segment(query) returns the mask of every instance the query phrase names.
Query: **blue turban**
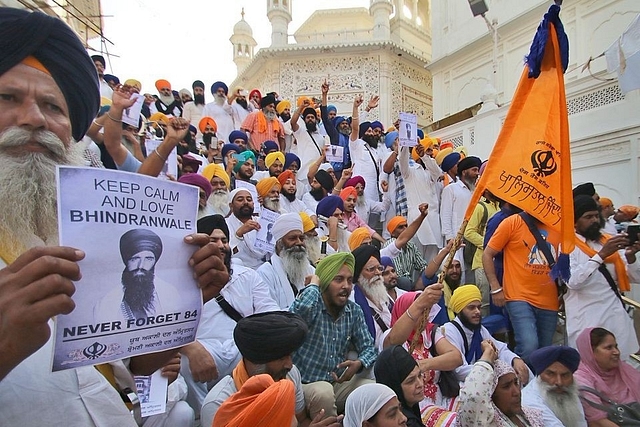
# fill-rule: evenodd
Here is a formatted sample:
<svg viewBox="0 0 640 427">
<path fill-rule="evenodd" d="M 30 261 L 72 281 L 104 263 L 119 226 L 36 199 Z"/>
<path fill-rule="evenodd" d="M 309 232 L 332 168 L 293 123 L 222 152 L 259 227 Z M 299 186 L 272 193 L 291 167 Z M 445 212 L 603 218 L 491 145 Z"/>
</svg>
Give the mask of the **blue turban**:
<svg viewBox="0 0 640 427">
<path fill-rule="evenodd" d="M 332 121 L 333 124 L 336 129 L 338 129 L 340 124 L 344 121 L 347 120 L 344 116 L 336 116 Z"/>
<path fill-rule="evenodd" d="M 103 77 L 106 82 L 112 82 L 117 85 L 118 84 L 120 84 L 120 81 L 118 77 L 114 75 L 108 74 L 104 74 Z"/>
<path fill-rule="evenodd" d="M 44 66 L 56 83 L 65 98 L 69 112 L 73 138 L 78 141 L 83 137 L 97 113 L 100 106 L 100 95 L 98 78 L 95 66 L 75 32 L 64 21 L 39 12 L 29 12 L 25 10 L 3 7 L 0 12 L 0 75 L 5 73 L 29 56 L 33 56 Z"/>
<path fill-rule="evenodd" d="M 301 164 L 300 158 L 296 155 L 292 153 L 286 153 L 285 155 L 285 159 L 284 168 L 285 170 L 290 168 L 293 162 L 297 163 L 298 167 L 299 168 Z"/>
<path fill-rule="evenodd" d="M 580 362 L 580 354 L 573 348 L 566 346 L 548 346 L 536 350 L 529 355 L 529 362 L 532 367 L 535 374 L 539 375 L 554 362 L 559 362 L 569 369 L 572 373 L 577 370 Z"/>
<path fill-rule="evenodd" d="M 328 105 L 327 108 L 327 113 L 331 112 L 332 111 L 336 112 L 337 114 L 337 108 L 333 105 Z"/>
<path fill-rule="evenodd" d="M 211 88 L 211 93 L 214 94 L 217 92 L 218 88 L 222 87 L 224 90 L 225 95 L 228 94 L 228 89 L 227 85 L 224 82 L 218 81 L 214 83 L 213 84 Z"/>
<path fill-rule="evenodd" d="M 189 125 L 189 131 L 195 133 L 197 133 L 197 128 L 195 126 L 191 125 Z"/>
<path fill-rule="evenodd" d="M 447 172 L 456 165 L 457 165 L 461 157 L 460 153 L 456 152 L 455 152 L 448 154 L 443 160 L 443 161 L 441 165 L 441 169 L 445 172 Z"/>
<path fill-rule="evenodd" d="M 243 150 L 236 144 L 231 143 L 227 143 L 222 146 L 221 153 L 222 158 L 225 165 L 226 167 L 226 159 L 229 152 L 230 151 L 234 151 L 239 154 Z"/>
<path fill-rule="evenodd" d="M 384 131 L 384 127 L 381 122 L 377 121 L 373 121 L 372 123 L 371 121 L 371 128 L 377 128 L 381 130 L 382 131 Z"/>
<path fill-rule="evenodd" d="M 318 204 L 316 210 L 316 214 L 323 216 L 328 218 L 332 216 L 337 208 L 344 211 L 344 207 L 343 200 L 339 196 L 333 195 L 328 195 L 321 200 Z"/>
<path fill-rule="evenodd" d="M 279 151 L 280 147 L 277 143 L 271 140 L 268 140 L 264 142 L 263 141 L 262 148 L 263 153 L 267 154 L 274 151 Z"/>
<path fill-rule="evenodd" d="M 385 137 L 384 142 L 386 147 L 390 149 L 391 149 L 392 146 L 395 140 L 399 137 L 399 133 L 396 131 L 392 131 L 394 132 L 389 132 Z"/>
<path fill-rule="evenodd" d="M 359 126 L 359 138 L 362 139 L 368 129 L 372 127 L 370 122 L 364 121 L 366 122 L 362 122 Z"/>
<path fill-rule="evenodd" d="M 423 130 L 418 128 L 417 130 L 417 134 L 419 139 L 424 139 L 424 134 Z"/>
<path fill-rule="evenodd" d="M 395 266 L 392 258 L 391 258 L 387 256 L 383 256 L 380 258 L 380 262 L 383 267 L 390 267 L 395 268 Z"/>
<path fill-rule="evenodd" d="M 247 150 L 241 153 L 238 153 L 238 156 L 242 156 L 239 158 L 237 163 L 234 168 L 233 171 L 237 173 L 240 169 L 242 165 L 250 159 L 254 160 L 253 161 L 254 166 L 256 162 L 255 154 L 250 150 Z"/>
<path fill-rule="evenodd" d="M 229 143 L 233 143 L 237 139 L 243 139 L 246 143 L 248 142 L 248 138 L 246 133 L 242 131 L 238 130 L 233 130 L 229 135 Z"/>
</svg>

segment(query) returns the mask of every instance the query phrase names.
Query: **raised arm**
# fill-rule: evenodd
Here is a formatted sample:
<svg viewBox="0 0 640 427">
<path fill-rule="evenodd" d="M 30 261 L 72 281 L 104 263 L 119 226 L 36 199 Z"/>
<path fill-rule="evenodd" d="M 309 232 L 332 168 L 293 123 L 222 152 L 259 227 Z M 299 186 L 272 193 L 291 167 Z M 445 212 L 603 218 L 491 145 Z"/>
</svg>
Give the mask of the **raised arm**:
<svg viewBox="0 0 640 427">
<path fill-rule="evenodd" d="M 116 164 L 120 166 L 126 161 L 128 151 L 122 143 L 122 136 L 123 132 L 122 125 L 122 116 L 125 109 L 131 107 L 135 102 L 135 98 L 131 100 L 131 93 L 129 88 L 125 86 L 117 86 L 112 95 L 112 104 L 109 110 L 105 115 L 107 118 L 104 122 L 104 145 Z"/>
<path fill-rule="evenodd" d="M 290 121 L 291 125 L 291 128 L 294 133 L 298 131 L 299 127 L 298 121 L 304 110 L 310 106 L 310 104 L 309 100 L 305 99 L 302 103 L 294 112 Z"/>
<path fill-rule="evenodd" d="M 324 123 L 324 127 L 330 139 L 332 145 L 339 145 L 339 134 L 336 128 L 331 121 L 328 116 L 327 106 L 328 104 L 328 97 L 329 85 L 326 80 L 322 85 L 322 105 L 320 106 L 322 122 Z"/>
<path fill-rule="evenodd" d="M 354 98 L 352 113 L 352 121 L 351 125 L 352 127 L 352 131 L 350 137 L 350 141 L 356 141 L 359 137 L 359 128 L 360 120 L 358 115 L 358 111 L 359 107 L 363 102 L 363 98 L 360 94 Z"/>
<path fill-rule="evenodd" d="M 171 152 L 176 146 L 185 136 L 188 131 L 189 123 L 185 118 L 172 118 L 167 127 L 167 133 L 162 143 L 159 145 L 157 149 L 150 153 L 147 153 L 147 157 L 139 168 L 138 173 L 150 176 L 158 176 Z"/>
<path fill-rule="evenodd" d="M 425 218 L 427 217 L 428 213 L 428 203 L 422 203 L 418 207 L 420 214 L 415 220 L 411 222 L 406 229 L 402 231 L 394 243 L 398 249 L 402 249 L 413 237 L 417 232 Z"/>
</svg>

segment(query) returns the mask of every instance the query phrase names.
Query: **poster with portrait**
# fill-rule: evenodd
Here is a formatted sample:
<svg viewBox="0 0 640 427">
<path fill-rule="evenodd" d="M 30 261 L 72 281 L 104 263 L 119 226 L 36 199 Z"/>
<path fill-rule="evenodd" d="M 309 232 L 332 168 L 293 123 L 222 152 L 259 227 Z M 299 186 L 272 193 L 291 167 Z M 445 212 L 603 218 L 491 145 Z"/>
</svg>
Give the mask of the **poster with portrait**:
<svg viewBox="0 0 640 427">
<path fill-rule="evenodd" d="M 161 171 L 158 176 L 160 178 L 169 180 L 169 174 L 175 178 L 179 177 L 178 175 L 177 147 L 174 147 L 172 151 L 169 154 Z M 155 156 L 154 152 L 163 141 L 159 139 L 145 139 L 145 145 L 147 156 Z"/>
<path fill-rule="evenodd" d="M 76 291 L 73 297 L 76 307 L 70 315 L 58 315 L 55 320 L 52 371 L 104 363 L 132 356 L 180 347 L 194 340 L 202 308 L 202 296 L 187 262 L 197 247 L 184 243 L 184 236 L 195 232 L 198 203 L 198 188 L 191 186 L 136 174 L 105 169 L 68 167 L 59 166 L 57 170 L 59 238 L 61 245 L 77 248 L 85 252 L 85 258 L 79 262 L 82 278 L 75 283 Z"/>
<path fill-rule="evenodd" d="M 125 109 L 122 116 L 122 121 L 128 125 L 133 126 L 137 129 L 139 128 L 139 124 L 142 107 L 145 99 L 143 95 L 135 93 L 133 93 L 130 99 L 135 98 L 135 103 L 130 107 Z"/>
<path fill-rule="evenodd" d="M 417 115 L 403 112 L 399 112 L 399 120 L 400 120 L 398 132 L 399 132 L 399 145 L 401 146 L 412 147 L 417 145 Z"/>
<path fill-rule="evenodd" d="M 260 212 L 260 216 L 258 220 L 260 227 L 257 231 L 255 242 L 254 246 L 258 249 L 271 253 L 274 252 L 275 246 L 274 237 L 272 233 L 272 229 L 276 221 L 281 214 L 264 208 Z"/>
<path fill-rule="evenodd" d="M 331 162 L 335 162 L 342 163 L 344 159 L 344 147 L 336 145 L 330 145 L 326 150 L 326 161 Z"/>
<path fill-rule="evenodd" d="M 134 376 L 138 396 L 140 403 L 141 416 L 146 417 L 165 413 L 166 409 L 168 390 L 168 378 L 162 375 L 162 369 L 159 369 L 149 376 Z"/>
</svg>

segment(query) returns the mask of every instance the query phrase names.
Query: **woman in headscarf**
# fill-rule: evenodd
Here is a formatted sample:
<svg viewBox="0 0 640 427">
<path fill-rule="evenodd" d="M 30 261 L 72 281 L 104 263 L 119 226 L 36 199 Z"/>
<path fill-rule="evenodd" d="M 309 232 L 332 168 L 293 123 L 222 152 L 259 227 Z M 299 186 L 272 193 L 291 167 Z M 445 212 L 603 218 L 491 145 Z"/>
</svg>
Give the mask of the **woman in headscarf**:
<svg viewBox="0 0 640 427">
<path fill-rule="evenodd" d="M 343 422 L 343 427 L 373 427 L 404 426 L 407 419 L 403 414 L 399 400 L 394 391 L 385 385 L 381 384 L 366 384 L 359 387 L 355 390 L 347 397 L 345 407 L 345 416 Z"/>
<path fill-rule="evenodd" d="M 581 360 L 578 369 L 573 375 L 579 385 L 592 388 L 615 402 L 622 403 L 640 402 L 640 372 L 621 359 L 615 337 L 611 332 L 603 328 L 587 328 L 581 332 L 576 341 L 577 350 L 580 354 Z M 595 408 L 583 401 L 583 406 L 586 418 L 590 426 L 603 426 L 616 425 L 608 420 L 605 412 Z M 586 392 L 585 396 L 588 400 L 598 404 L 605 405 L 598 396 Z"/>
<path fill-rule="evenodd" d="M 427 426 L 449 426 L 454 422 L 456 415 L 457 399 L 444 397 L 438 384 L 440 377 L 440 371 L 451 371 L 462 364 L 462 357 L 460 353 L 444 336 L 438 328 L 431 322 L 440 309 L 435 298 L 429 314 L 429 322 L 418 338 L 418 345 L 410 354 L 417 364 L 421 372 L 423 385 L 423 396 L 419 403 L 420 412 L 423 424 Z M 421 316 L 421 310 L 415 309 L 419 298 L 426 298 L 431 291 L 428 287 L 422 296 L 420 292 L 409 292 L 402 295 L 396 300 L 392 311 L 391 328 L 389 337 L 393 336 L 393 339 L 385 340 L 385 345 L 402 345 L 405 349 L 409 349 L 415 333 L 415 329 Z M 395 326 L 397 322 L 402 328 L 402 333 L 397 333 L 400 328 Z M 433 294 L 439 298 L 441 291 Z M 409 324 L 413 325 L 407 328 Z"/>
<path fill-rule="evenodd" d="M 491 340 L 483 340 L 482 345 L 483 355 L 476 363 L 463 384 L 459 399 L 458 424 L 462 426 L 493 427 L 544 427 L 542 411 L 521 406 L 521 392 L 520 383 L 515 371 L 512 367 L 497 358 L 497 351 Z"/>
</svg>

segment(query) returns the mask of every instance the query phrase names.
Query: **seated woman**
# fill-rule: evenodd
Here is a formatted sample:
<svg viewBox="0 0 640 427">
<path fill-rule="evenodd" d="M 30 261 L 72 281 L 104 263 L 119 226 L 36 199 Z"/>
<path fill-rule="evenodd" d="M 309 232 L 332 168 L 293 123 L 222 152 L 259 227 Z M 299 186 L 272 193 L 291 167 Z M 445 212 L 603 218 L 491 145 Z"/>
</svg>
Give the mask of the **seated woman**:
<svg viewBox="0 0 640 427">
<path fill-rule="evenodd" d="M 357 388 L 347 397 L 345 405 L 345 415 L 343 421 L 343 427 L 372 427 L 405 426 L 406 419 L 401 409 L 401 405 L 394 391 L 382 384 L 369 383 L 361 386 Z"/>
<path fill-rule="evenodd" d="M 476 362 L 466 379 L 460 393 L 458 413 L 458 422 L 460 426 L 491 427 L 513 426 L 522 427 L 544 427 L 542 411 L 521 406 L 521 392 L 520 383 L 515 371 L 512 367 L 497 358 L 497 351 L 493 343 L 489 340 L 483 340 L 482 345 L 483 354 L 481 358 Z"/>
<path fill-rule="evenodd" d="M 578 385 L 592 388 L 615 402 L 622 403 L 640 402 L 640 373 L 629 364 L 621 360 L 615 337 L 610 331 L 598 327 L 584 329 L 578 336 L 576 343 L 577 349 L 581 357 L 579 368 L 573 375 Z M 607 419 L 607 413 L 591 406 L 583 400 L 583 406 L 586 418 L 590 427 L 596 426 L 601 427 L 615 426 L 616 424 Z M 589 393 L 582 393 L 586 399 L 597 404 L 603 404 L 599 397 Z"/>
<path fill-rule="evenodd" d="M 457 399 L 444 397 L 439 386 L 440 371 L 451 371 L 462 364 L 462 357 L 460 353 L 443 335 L 439 330 L 434 330 L 435 325 L 429 322 L 418 338 L 418 345 L 410 355 L 417 363 L 417 368 L 421 374 L 423 383 L 423 396 L 418 402 L 422 421 L 425 426 L 447 425 L 456 418 Z M 416 329 L 423 313 L 415 309 L 416 303 L 425 297 L 425 293 L 430 293 L 429 286 L 423 293 L 417 292 L 409 292 L 402 295 L 396 300 L 392 311 L 391 328 L 384 340 L 384 346 L 402 345 L 408 351 Z M 430 322 L 439 310 L 437 302 L 441 293 L 434 293 L 434 299 L 429 318 Z M 434 345 L 435 352 L 431 351 Z M 432 352 L 438 355 L 433 357 Z M 438 287 L 443 285 L 430 285 Z"/>
</svg>

